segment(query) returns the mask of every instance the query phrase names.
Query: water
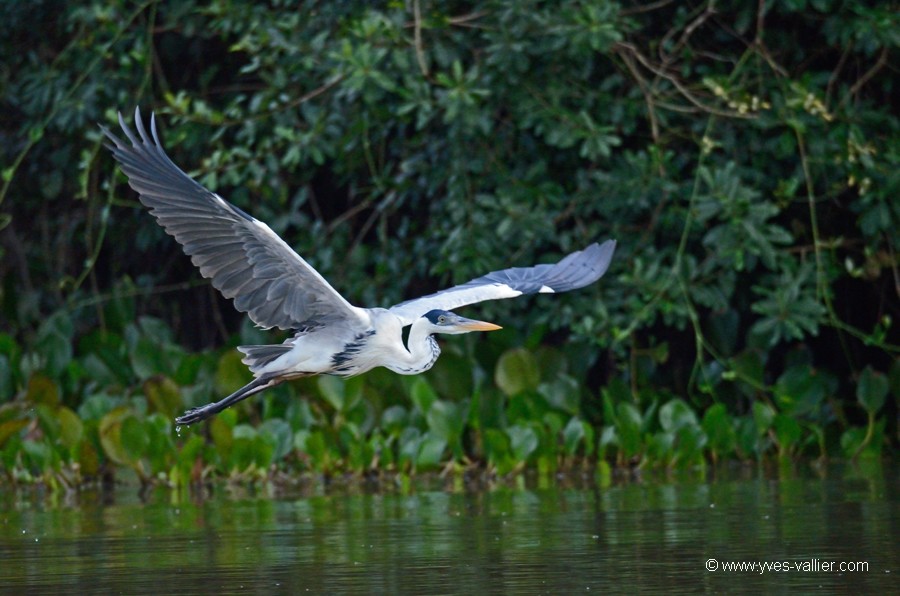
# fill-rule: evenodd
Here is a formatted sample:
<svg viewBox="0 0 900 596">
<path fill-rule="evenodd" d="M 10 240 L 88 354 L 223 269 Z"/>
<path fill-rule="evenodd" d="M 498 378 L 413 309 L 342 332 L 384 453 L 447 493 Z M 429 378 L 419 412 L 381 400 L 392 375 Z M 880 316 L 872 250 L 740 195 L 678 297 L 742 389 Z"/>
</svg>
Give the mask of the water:
<svg viewBox="0 0 900 596">
<path fill-rule="evenodd" d="M 140 593 L 478 593 L 719 592 L 736 590 L 771 593 L 803 591 L 895 593 L 900 585 L 900 473 L 896 467 L 871 466 L 863 470 L 848 466 L 769 477 L 752 470 L 706 481 L 678 480 L 632 482 L 606 487 L 563 488 L 550 482 L 528 488 L 500 487 L 481 492 L 422 490 L 408 494 L 367 494 L 347 492 L 299 496 L 255 497 L 219 489 L 214 497 L 193 500 L 161 491 L 145 502 L 127 487 L 110 494 L 82 494 L 72 502 L 54 503 L 53 499 L 7 495 L 0 499 L 0 592 L 21 593 L 26 586 L 37 592 Z M 763 562 L 771 566 L 765 571 L 725 571 L 725 564 Z M 868 566 L 868 571 L 823 571 L 841 563 Z M 807 570 L 774 571 L 774 564 L 807 565 Z"/>
</svg>

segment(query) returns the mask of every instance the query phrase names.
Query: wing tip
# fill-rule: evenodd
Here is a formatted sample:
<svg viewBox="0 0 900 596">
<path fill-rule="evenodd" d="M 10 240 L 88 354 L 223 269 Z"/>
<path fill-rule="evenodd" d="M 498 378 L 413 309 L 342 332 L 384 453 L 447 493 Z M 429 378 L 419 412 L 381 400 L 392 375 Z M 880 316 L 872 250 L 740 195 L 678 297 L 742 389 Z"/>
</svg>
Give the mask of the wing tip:
<svg viewBox="0 0 900 596">
<path fill-rule="evenodd" d="M 605 275 L 610 265 L 617 244 L 615 240 L 611 239 L 600 243 L 595 242 L 583 249 L 569 254 L 560 261 L 554 269 L 551 279 L 546 280 L 545 284 L 553 289 L 557 293 L 565 292 L 585 287 L 595 282 Z"/>
<path fill-rule="evenodd" d="M 599 245 L 598 250 L 597 259 L 599 272 L 598 279 L 604 275 L 610 266 L 617 244 L 616 239 L 609 239 Z"/>
</svg>

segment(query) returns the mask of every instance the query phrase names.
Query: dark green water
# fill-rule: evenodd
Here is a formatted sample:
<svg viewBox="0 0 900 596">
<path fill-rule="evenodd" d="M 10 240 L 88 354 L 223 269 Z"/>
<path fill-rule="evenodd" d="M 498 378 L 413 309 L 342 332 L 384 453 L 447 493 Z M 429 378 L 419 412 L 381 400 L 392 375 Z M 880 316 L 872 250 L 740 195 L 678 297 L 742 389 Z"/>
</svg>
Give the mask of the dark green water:
<svg viewBox="0 0 900 596">
<path fill-rule="evenodd" d="M 327 494 L 299 497 L 234 497 L 225 492 L 203 500 L 180 499 L 164 491 L 143 503 L 130 488 L 106 495 L 84 494 L 70 502 L 54 503 L 52 499 L 6 495 L 0 501 L 0 560 L 3 592 L 88 593 L 464 593 L 732 592 L 897 593 L 900 586 L 900 473 L 896 467 L 873 465 L 860 469 L 850 465 L 782 474 L 781 478 L 745 471 L 703 481 L 652 481 L 576 489 L 555 487 L 497 488 L 482 492 L 417 491 L 410 494 Z M 767 571 L 725 571 L 730 562 L 767 562 Z M 839 571 L 841 562 L 868 570 Z M 802 566 L 776 572 L 771 565 Z"/>
</svg>

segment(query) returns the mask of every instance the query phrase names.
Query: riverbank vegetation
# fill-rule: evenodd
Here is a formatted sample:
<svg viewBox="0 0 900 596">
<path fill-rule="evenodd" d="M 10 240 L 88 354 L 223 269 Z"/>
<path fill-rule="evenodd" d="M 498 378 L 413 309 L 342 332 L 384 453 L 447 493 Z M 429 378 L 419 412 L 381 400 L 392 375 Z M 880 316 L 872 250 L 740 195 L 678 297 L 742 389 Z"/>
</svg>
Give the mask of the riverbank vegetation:
<svg viewBox="0 0 900 596">
<path fill-rule="evenodd" d="M 127 471 L 145 483 L 184 486 L 221 477 L 254 481 L 280 474 L 384 474 L 476 470 L 493 474 L 627 467 L 696 468 L 724 460 L 883 457 L 898 446 L 900 270 L 900 178 L 895 56 L 900 36 L 897 12 L 886 3 L 827 0 L 760 2 L 403 2 L 117 2 L 9 3 L 1 28 L 0 109 L 0 467 L 5 483 L 41 482 L 69 488 Z M 235 345 L 280 342 L 284 335 L 253 329 L 200 275 L 137 200 L 103 146 L 97 122 L 115 127 L 117 109 L 130 118 L 134 105 L 155 113 L 168 153 L 190 174 L 273 228 L 356 305 L 385 306 L 507 266 L 552 261 L 593 241 L 615 238 L 619 245 L 610 271 L 598 284 L 571 294 L 482 304 L 465 313 L 504 325 L 502 332 L 443 340 L 444 355 L 427 375 L 401 378 L 381 369 L 348 381 L 325 376 L 286 384 L 221 413 L 203 426 L 176 429 L 174 415 L 229 393 L 250 379 Z"/>
</svg>

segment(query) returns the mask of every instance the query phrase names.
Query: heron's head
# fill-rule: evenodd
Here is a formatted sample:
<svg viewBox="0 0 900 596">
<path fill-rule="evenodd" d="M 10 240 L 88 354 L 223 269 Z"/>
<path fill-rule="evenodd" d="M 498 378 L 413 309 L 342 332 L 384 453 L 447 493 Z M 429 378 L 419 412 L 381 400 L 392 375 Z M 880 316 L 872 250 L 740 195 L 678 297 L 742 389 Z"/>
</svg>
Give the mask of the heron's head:
<svg viewBox="0 0 900 596">
<path fill-rule="evenodd" d="M 491 323 L 465 318 L 460 316 L 450 311 L 435 309 L 423 315 L 423 319 L 427 320 L 431 333 L 458 334 L 466 333 L 474 331 L 489 331 L 501 329 L 500 326 Z"/>
</svg>

